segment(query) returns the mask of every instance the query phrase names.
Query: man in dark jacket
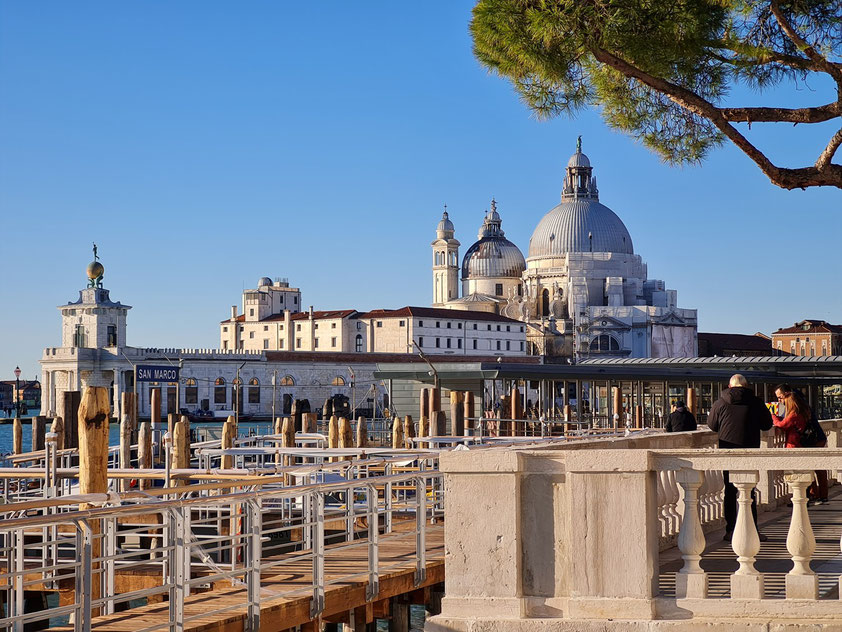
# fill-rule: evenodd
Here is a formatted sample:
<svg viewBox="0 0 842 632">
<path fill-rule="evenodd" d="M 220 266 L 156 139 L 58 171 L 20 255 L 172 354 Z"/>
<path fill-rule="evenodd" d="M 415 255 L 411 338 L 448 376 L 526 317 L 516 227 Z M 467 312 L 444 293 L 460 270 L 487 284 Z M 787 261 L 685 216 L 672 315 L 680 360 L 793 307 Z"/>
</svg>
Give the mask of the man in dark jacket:
<svg viewBox="0 0 842 632">
<path fill-rule="evenodd" d="M 713 405 L 707 419 L 708 427 L 719 434 L 719 449 L 760 448 L 760 432 L 772 428 L 772 417 L 764 402 L 748 389 L 745 377 L 739 373 L 730 378 L 729 387 Z M 737 488 L 729 482 L 729 473 L 724 471 L 725 486 L 724 509 L 726 524 L 725 540 L 730 541 L 737 518 Z M 756 497 L 752 489 L 752 512 L 755 524 L 757 523 Z M 760 533 L 760 541 L 766 541 L 767 537 Z"/>
<path fill-rule="evenodd" d="M 693 414 L 686 407 L 685 403 L 679 400 L 673 404 L 673 409 L 667 420 L 665 427 L 665 432 L 678 432 L 693 431 L 697 429 L 697 423 Z"/>
</svg>

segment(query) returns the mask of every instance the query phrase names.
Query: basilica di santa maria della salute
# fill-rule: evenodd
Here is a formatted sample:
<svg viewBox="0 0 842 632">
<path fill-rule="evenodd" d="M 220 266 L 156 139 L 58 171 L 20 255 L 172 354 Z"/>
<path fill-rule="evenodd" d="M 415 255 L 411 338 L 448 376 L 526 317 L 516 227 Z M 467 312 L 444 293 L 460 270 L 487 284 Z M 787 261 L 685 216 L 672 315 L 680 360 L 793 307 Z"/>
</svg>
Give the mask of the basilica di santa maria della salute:
<svg viewBox="0 0 842 632">
<path fill-rule="evenodd" d="M 648 279 L 646 263 L 634 251 L 632 238 L 622 220 L 599 200 L 599 193 L 590 160 L 582 151 L 580 137 L 576 152 L 567 163 L 560 203 L 547 212 L 533 231 L 526 259 L 519 248 L 505 237 L 501 217 L 494 199 L 479 230 L 477 241 L 466 250 L 460 269 L 455 226 L 445 211 L 438 225 L 433 249 L 433 307 L 493 313 L 525 322 L 528 354 L 580 358 L 598 356 L 629 357 L 688 357 L 697 355 L 697 310 L 677 307 L 677 291 L 666 288 L 663 280 Z"/>
</svg>

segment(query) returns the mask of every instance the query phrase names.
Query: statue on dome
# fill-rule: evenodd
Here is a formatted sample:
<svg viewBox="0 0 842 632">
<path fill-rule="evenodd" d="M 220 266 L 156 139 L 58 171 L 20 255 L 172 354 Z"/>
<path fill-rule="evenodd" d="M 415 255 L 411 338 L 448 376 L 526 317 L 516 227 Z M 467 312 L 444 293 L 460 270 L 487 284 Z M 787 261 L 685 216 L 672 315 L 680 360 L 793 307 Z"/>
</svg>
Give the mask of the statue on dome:
<svg viewBox="0 0 842 632">
<path fill-rule="evenodd" d="M 104 266 L 99 262 L 98 253 L 98 249 L 95 243 L 93 243 L 93 249 L 94 259 L 87 267 L 86 272 L 88 279 L 88 288 L 102 288 L 102 280 L 104 273 Z"/>
</svg>

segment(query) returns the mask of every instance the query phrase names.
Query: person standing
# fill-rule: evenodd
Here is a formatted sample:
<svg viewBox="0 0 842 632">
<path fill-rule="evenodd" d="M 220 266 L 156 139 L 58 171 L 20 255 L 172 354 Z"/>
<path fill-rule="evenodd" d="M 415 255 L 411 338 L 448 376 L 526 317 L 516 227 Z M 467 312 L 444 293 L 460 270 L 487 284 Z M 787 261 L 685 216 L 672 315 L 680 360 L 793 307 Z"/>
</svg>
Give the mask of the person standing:
<svg viewBox="0 0 842 632">
<path fill-rule="evenodd" d="M 687 409 L 686 405 L 683 401 L 679 400 L 672 405 L 672 411 L 667 420 L 665 427 L 665 432 L 680 432 L 693 431 L 697 429 L 697 422 L 693 414 Z"/>
<path fill-rule="evenodd" d="M 791 446 L 789 442 L 789 431 L 787 431 L 787 447 L 827 447 L 827 438 L 819 423 L 816 415 L 809 405 L 801 392 L 785 383 L 776 387 L 775 393 L 779 402 L 784 404 L 786 413 L 785 417 L 774 416 L 780 421 L 774 424 L 779 427 L 784 427 L 782 425 L 790 415 L 791 405 L 800 410 L 805 419 L 805 425 L 812 424 L 817 428 L 817 442 L 809 445 L 803 445 L 799 431 L 798 446 Z M 815 470 L 816 478 L 807 491 L 811 504 L 821 505 L 829 502 L 828 497 L 828 479 L 826 470 Z M 805 426 L 801 426 L 800 431 L 803 432 Z M 791 397 L 793 404 L 789 403 Z"/>
<path fill-rule="evenodd" d="M 753 393 L 748 387 L 746 379 L 742 374 L 735 374 L 730 378 L 729 388 L 722 392 L 721 396 L 713 405 L 707 419 L 708 427 L 719 435 L 719 449 L 760 448 L 760 432 L 771 429 L 773 422 L 772 417 L 764 402 Z M 724 540 L 731 540 L 737 517 L 737 489 L 729 480 L 729 471 L 724 471 L 725 486 L 724 509 L 726 527 Z M 756 526 L 757 523 L 756 493 L 752 490 L 752 515 Z M 764 542 L 768 539 L 765 535 L 759 533 L 759 539 Z"/>
</svg>

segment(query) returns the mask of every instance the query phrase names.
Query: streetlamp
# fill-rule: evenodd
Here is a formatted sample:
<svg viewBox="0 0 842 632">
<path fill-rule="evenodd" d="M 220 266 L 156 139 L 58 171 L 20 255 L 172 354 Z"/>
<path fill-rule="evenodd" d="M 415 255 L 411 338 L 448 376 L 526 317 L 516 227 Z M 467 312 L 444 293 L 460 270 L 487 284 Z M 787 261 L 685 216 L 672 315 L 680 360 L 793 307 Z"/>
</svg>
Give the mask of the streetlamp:
<svg viewBox="0 0 842 632">
<path fill-rule="evenodd" d="M 19 366 L 16 366 L 14 373 L 16 380 L 15 405 L 16 417 L 20 418 L 20 398 L 19 379 L 21 372 Z"/>
</svg>

